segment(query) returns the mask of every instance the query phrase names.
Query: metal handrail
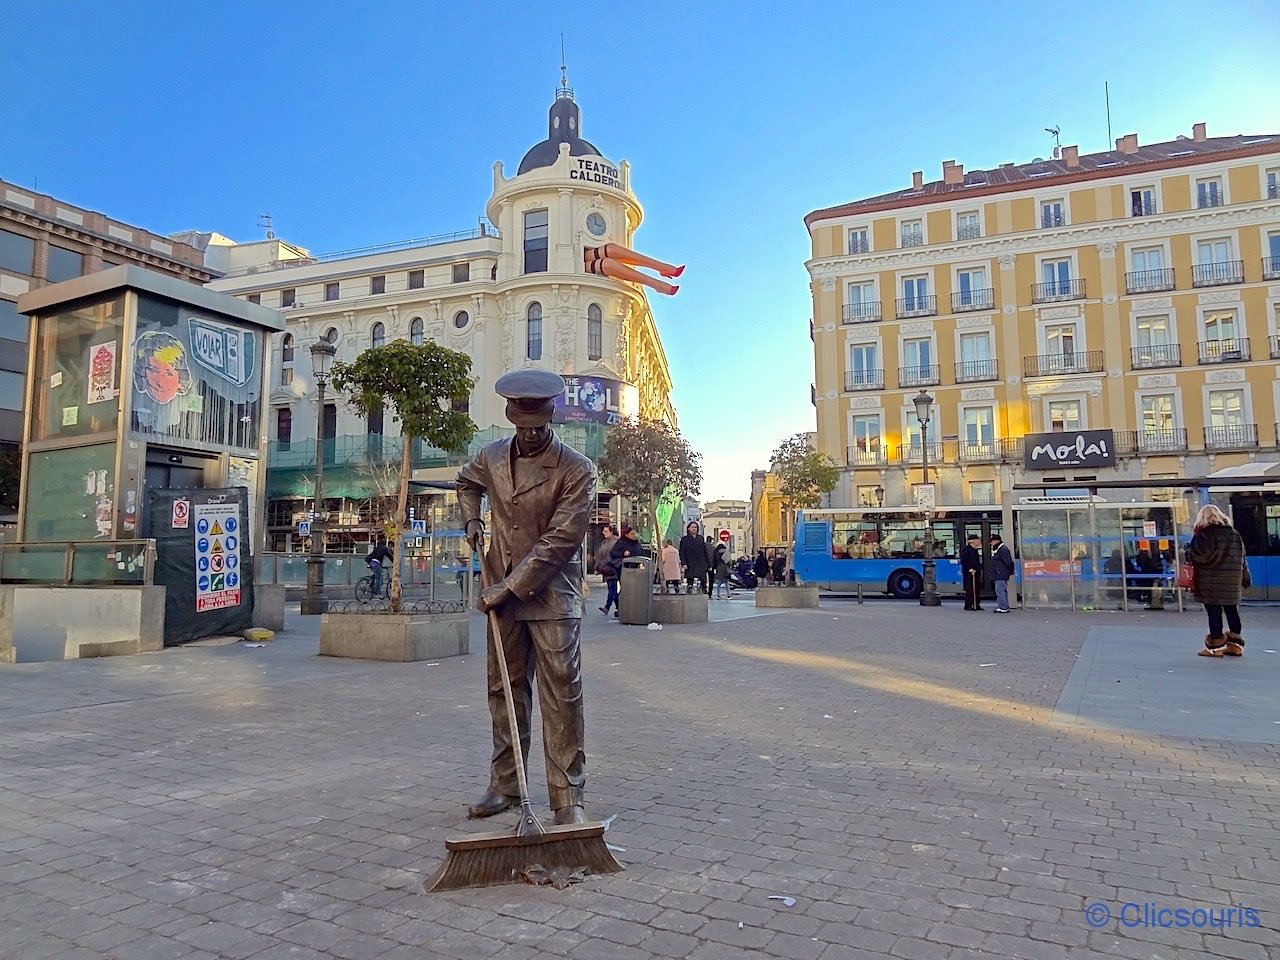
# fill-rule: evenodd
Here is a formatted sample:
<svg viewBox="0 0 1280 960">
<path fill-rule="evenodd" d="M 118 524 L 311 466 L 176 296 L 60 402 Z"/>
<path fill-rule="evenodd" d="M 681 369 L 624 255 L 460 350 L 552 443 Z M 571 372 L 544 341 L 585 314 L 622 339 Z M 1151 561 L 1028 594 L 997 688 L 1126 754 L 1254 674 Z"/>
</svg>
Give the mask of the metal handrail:
<svg viewBox="0 0 1280 960">
<path fill-rule="evenodd" d="M 998 364 L 996 358 L 970 361 L 957 361 L 955 367 L 955 379 L 957 383 L 998 379 Z"/>
<path fill-rule="evenodd" d="M 876 390 L 884 388 L 884 372 L 882 368 L 873 370 L 855 371 L 846 371 L 845 391 L 867 390 L 872 389 Z"/>
<path fill-rule="evenodd" d="M 1239 362 L 1251 360 L 1251 349 L 1250 338 L 1244 338 L 1223 338 L 1201 341 L 1198 345 L 1198 359 L 1200 364 Z"/>
<path fill-rule="evenodd" d="M 864 322 L 877 321 L 881 319 L 881 301 L 863 301 L 859 303 L 844 303 L 842 323 L 846 324 Z"/>
<path fill-rule="evenodd" d="M 964 291 L 952 292 L 952 308 L 954 312 L 963 312 L 977 310 L 992 309 L 994 305 L 994 288 L 980 288 Z"/>
<path fill-rule="evenodd" d="M 1023 357 L 1023 375 L 1027 377 L 1056 375 L 1063 374 L 1100 372 L 1103 368 L 1103 350 L 1070 352 Z"/>
<path fill-rule="evenodd" d="M 935 385 L 940 383 L 940 371 L 938 365 L 920 364 L 899 367 L 898 374 L 898 382 L 900 387 L 906 387 L 928 385 Z"/>
<path fill-rule="evenodd" d="M 1203 263 L 1193 265 L 1193 287 L 1197 287 L 1239 283 L 1243 282 L 1243 261 L 1239 260 Z"/>
<path fill-rule="evenodd" d="M 1133 370 L 1177 366 L 1181 366 L 1180 345 L 1176 343 L 1164 343 L 1131 347 L 1131 364 Z"/>
<path fill-rule="evenodd" d="M 1074 278 L 1033 284 L 1032 298 L 1035 303 L 1081 299 L 1085 297 L 1085 281 L 1081 278 Z"/>
<path fill-rule="evenodd" d="M 901 318 L 937 315 L 937 300 L 936 295 L 919 295 L 914 297 L 900 298 L 896 300 L 896 317 Z"/>
<path fill-rule="evenodd" d="M 0 543 L 0 583 L 43 583 L 65 585 L 113 584 L 135 586 L 153 586 L 156 555 L 156 541 L 152 539 L 103 540 L 82 541 L 17 541 Z M 141 560 L 140 578 L 76 578 L 76 553 L 87 554 L 90 550 L 101 555 L 103 562 L 113 565 L 121 563 L 136 565 Z M 55 554 L 59 548 L 62 552 L 61 574 L 57 577 L 43 576 L 39 574 L 23 575 L 15 570 L 16 558 L 26 554 Z"/>
<path fill-rule="evenodd" d="M 1131 294 L 1168 291 L 1176 288 L 1176 277 L 1174 268 L 1161 268 L 1139 271 L 1131 271 L 1126 273 L 1126 293 Z"/>
</svg>

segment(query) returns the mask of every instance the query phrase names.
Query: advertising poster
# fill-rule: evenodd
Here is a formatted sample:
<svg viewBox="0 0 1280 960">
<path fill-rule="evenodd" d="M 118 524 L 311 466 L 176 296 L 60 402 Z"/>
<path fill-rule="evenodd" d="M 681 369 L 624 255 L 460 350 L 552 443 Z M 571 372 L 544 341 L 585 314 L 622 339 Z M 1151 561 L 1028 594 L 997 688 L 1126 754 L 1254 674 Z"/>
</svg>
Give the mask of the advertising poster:
<svg viewBox="0 0 1280 960">
<path fill-rule="evenodd" d="M 114 399 L 116 393 L 117 341 L 113 340 L 108 342 L 91 346 L 90 351 L 89 371 L 87 391 L 87 403 L 92 404 Z"/>
<path fill-rule="evenodd" d="M 240 535 L 237 502 L 198 504 L 193 507 L 195 546 L 195 605 L 197 613 L 239 606 L 241 601 L 240 576 Z"/>
</svg>

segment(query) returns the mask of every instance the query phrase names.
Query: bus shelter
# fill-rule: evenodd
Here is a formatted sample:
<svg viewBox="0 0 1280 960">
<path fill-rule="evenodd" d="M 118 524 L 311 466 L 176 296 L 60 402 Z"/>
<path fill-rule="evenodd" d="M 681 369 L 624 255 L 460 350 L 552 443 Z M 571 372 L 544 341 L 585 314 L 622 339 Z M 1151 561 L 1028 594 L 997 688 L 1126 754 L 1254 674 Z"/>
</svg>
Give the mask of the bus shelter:
<svg viewBox="0 0 1280 960">
<path fill-rule="evenodd" d="M 1031 609 L 1130 610 L 1183 608 L 1183 594 L 1176 586 L 1176 572 L 1182 558 L 1183 541 L 1190 538 L 1188 505 L 1183 501 L 1108 502 L 1097 496 L 1076 498 L 1024 498 L 1013 507 L 1023 607 Z"/>
</svg>

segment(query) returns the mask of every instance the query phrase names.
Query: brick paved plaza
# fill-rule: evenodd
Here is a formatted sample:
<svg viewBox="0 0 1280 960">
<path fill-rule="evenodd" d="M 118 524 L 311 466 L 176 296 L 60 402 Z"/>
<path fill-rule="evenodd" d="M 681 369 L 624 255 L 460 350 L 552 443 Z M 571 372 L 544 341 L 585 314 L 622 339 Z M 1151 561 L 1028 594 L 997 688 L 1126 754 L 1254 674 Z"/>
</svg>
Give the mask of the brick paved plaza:
<svg viewBox="0 0 1280 960">
<path fill-rule="evenodd" d="M 523 885 L 424 896 L 421 883 L 442 861 L 445 836 L 490 827 L 465 821 L 465 807 L 486 785 L 488 721 L 482 698 L 482 655 L 408 665 L 317 658 L 317 621 L 291 615 L 288 630 L 264 648 L 202 645 L 135 657 L 0 667 L 0 958 L 65 960 L 523 958 L 872 958 L 1257 958 L 1278 955 L 1280 915 L 1280 609 L 1246 610 L 1247 655 L 1239 662 L 1194 657 L 1204 626 L 1197 614 L 971 613 L 884 602 L 755 616 L 749 597 L 712 605 L 723 621 L 653 632 L 620 626 L 593 613 L 585 628 L 590 816 L 616 816 L 607 837 L 628 870 L 561 890 Z M 1253 908 L 1262 925 L 1224 929 L 1121 925 L 1124 902 L 1167 908 Z M 1100 902 L 1117 916 L 1092 929 L 1083 908 Z M 539 756 L 530 764 L 536 803 L 546 806 Z"/>
</svg>

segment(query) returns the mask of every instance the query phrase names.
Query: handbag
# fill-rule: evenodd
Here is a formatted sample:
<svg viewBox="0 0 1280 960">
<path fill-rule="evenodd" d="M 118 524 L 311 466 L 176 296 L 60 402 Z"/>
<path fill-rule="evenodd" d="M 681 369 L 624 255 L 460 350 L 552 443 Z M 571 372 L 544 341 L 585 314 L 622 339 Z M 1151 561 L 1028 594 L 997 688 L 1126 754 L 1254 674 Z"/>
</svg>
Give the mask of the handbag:
<svg viewBox="0 0 1280 960">
<path fill-rule="evenodd" d="M 610 563 L 606 563 L 597 567 L 596 572 L 606 579 L 612 579 L 618 577 L 618 570 Z"/>
<path fill-rule="evenodd" d="M 1179 565 L 1176 584 L 1180 588 L 1193 591 L 1195 587 L 1195 566 L 1188 562 L 1184 562 Z"/>
</svg>

